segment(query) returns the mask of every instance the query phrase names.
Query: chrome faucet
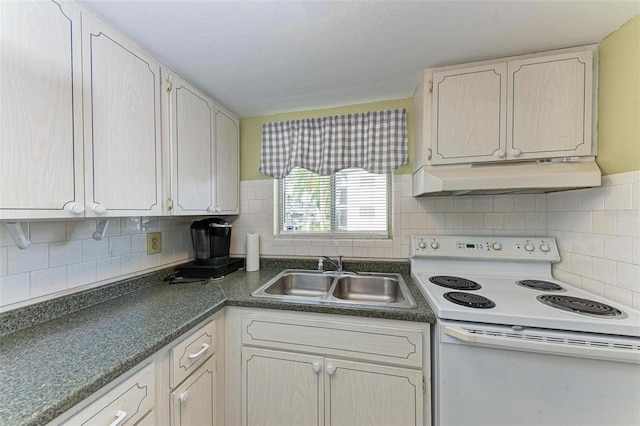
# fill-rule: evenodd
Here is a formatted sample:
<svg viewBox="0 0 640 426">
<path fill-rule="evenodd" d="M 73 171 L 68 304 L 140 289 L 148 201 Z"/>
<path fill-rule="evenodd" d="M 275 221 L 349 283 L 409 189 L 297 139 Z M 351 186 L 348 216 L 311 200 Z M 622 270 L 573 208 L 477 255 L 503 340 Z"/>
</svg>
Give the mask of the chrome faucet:
<svg viewBox="0 0 640 426">
<path fill-rule="evenodd" d="M 321 256 L 319 257 L 318 266 L 318 270 L 322 271 L 323 269 L 323 260 L 325 260 L 332 264 L 335 268 L 335 270 L 339 272 L 343 271 L 342 260 L 343 256 L 338 256 L 338 260 L 337 263 L 329 257 L 327 256 Z"/>
</svg>

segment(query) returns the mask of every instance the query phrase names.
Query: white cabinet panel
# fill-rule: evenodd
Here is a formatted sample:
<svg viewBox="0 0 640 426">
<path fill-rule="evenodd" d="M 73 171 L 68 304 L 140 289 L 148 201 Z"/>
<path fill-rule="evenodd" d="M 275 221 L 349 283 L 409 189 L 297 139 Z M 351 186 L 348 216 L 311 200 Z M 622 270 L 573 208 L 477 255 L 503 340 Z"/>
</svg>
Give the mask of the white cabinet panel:
<svg viewBox="0 0 640 426">
<path fill-rule="evenodd" d="M 237 119 L 217 106 L 215 113 L 216 139 L 216 209 L 218 213 L 225 214 L 239 214 L 239 124 Z"/>
<path fill-rule="evenodd" d="M 212 101 L 188 83 L 173 73 L 171 77 L 170 103 L 170 118 L 172 125 L 171 144 L 171 196 L 174 215 L 204 215 L 212 213 L 214 205 L 214 172 L 215 150 L 213 114 L 214 114 L 214 105 Z"/>
<path fill-rule="evenodd" d="M 65 426 L 84 425 L 113 425 L 117 419 L 121 419 L 118 424 L 134 424 L 138 421 L 145 421 L 144 417 L 154 406 L 155 391 L 154 372 L 154 365 L 149 363 L 146 367 L 126 378 L 102 397 L 97 400 L 68 421 L 63 423 Z"/>
<path fill-rule="evenodd" d="M 508 62 L 509 84 L 511 95 L 507 118 L 508 136 L 508 155 L 513 158 L 530 158 L 591 155 L 592 67 L 593 53 L 590 51 L 513 61 Z"/>
<path fill-rule="evenodd" d="M 83 206 L 82 121 L 82 84 L 80 34 L 80 10 L 71 3 L 58 4 L 51 1 L 1 1 L 0 6 L 0 168 L 2 175 L 0 182 L 0 219 L 78 217 L 83 212 L 74 213 L 69 209 L 75 202 Z"/>
<path fill-rule="evenodd" d="M 465 162 L 494 161 L 502 159 L 506 138 L 506 130 L 504 119 L 506 112 L 506 63 L 489 65 L 450 71 L 437 72 L 433 74 L 433 125 L 432 130 L 433 164 L 441 164 Z"/>
<path fill-rule="evenodd" d="M 216 368 L 216 357 L 212 356 L 204 365 L 194 372 L 177 388 L 171 394 L 171 426 L 214 426 L 215 422 L 217 405 L 215 388 L 217 379 Z"/>
<path fill-rule="evenodd" d="M 325 425 L 373 426 L 408 425 L 423 425 L 422 383 L 423 377 L 421 371 L 327 358 L 325 362 L 325 372 L 330 371 L 325 377 Z"/>
<path fill-rule="evenodd" d="M 112 216 L 161 215 L 161 144 L 160 121 L 160 66 L 156 61 L 100 21 L 86 14 L 83 18 L 83 56 L 86 87 L 84 93 L 86 194 L 87 216 Z M 94 205 L 103 206 L 94 209 Z"/>
<path fill-rule="evenodd" d="M 243 425 L 283 426 L 288 425 L 317 425 L 322 424 L 322 407 L 321 378 L 320 374 L 322 358 L 316 356 L 279 351 L 266 350 L 244 347 L 242 353 L 243 377 L 242 381 L 243 395 Z M 314 371 L 313 367 L 314 363 L 318 365 L 318 372 Z"/>
</svg>

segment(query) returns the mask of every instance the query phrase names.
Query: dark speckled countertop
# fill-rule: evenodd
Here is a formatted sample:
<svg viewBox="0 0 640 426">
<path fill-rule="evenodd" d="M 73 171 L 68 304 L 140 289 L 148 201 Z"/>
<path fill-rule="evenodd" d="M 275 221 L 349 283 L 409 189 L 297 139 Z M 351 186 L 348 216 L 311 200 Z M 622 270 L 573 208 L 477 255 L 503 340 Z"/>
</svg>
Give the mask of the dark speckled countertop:
<svg viewBox="0 0 640 426">
<path fill-rule="evenodd" d="M 405 280 L 418 306 L 412 309 L 295 304 L 251 297 L 250 293 L 286 268 L 314 269 L 314 261 L 261 259 L 261 270 L 255 272 L 237 271 L 220 280 L 202 284 L 169 285 L 162 280 L 171 270 L 162 271 L 30 307 L 0 314 L 3 335 L 0 339 L 0 425 L 40 425 L 49 422 L 226 306 L 239 306 L 312 312 L 424 322 L 435 322 L 435 316 L 411 279 L 408 262 L 387 262 L 345 263 L 345 269 L 357 271 L 401 273 Z"/>
</svg>

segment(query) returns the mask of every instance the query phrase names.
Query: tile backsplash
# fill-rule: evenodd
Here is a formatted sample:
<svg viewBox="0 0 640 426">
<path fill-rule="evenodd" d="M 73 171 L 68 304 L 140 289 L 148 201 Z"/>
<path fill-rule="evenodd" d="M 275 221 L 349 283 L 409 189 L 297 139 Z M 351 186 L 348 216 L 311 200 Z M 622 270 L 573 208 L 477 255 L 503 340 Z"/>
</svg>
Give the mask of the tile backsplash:
<svg viewBox="0 0 640 426">
<path fill-rule="evenodd" d="M 551 236 L 557 238 L 562 261 L 553 265 L 553 273 L 556 278 L 591 292 L 640 309 L 640 170 L 603 177 L 602 187 L 543 194 L 422 197 L 411 197 L 411 175 L 399 175 L 394 177 L 393 238 L 388 240 L 370 239 L 330 239 L 274 238 L 273 180 L 241 181 L 241 214 L 234 224 L 231 252 L 242 256 L 245 252 L 246 232 L 260 233 L 260 256 L 299 256 L 340 255 L 357 258 L 406 259 L 410 254 L 410 236 L 414 234 Z"/>
<path fill-rule="evenodd" d="M 231 255 L 244 256 L 247 232 L 260 233 L 260 255 L 270 257 L 341 255 L 353 258 L 408 259 L 410 249 L 410 236 L 414 234 L 553 236 L 558 240 L 562 261 L 553 267 L 554 277 L 589 291 L 640 309 L 640 171 L 603 177 L 603 187 L 544 194 L 423 197 L 411 197 L 411 175 L 399 175 L 394 178 L 393 235 L 392 239 L 330 239 L 274 238 L 274 182 L 270 180 L 241 181 L 241 214 L 233 222 Z M 0 224 L 0 310 L 6 310 L 98 285 L 145 271 L 182 262 L 192 257 L 189 226 L 195 218 L 130 218 L 112 219 L 103 241 L 92 240 L 97 220 L 21 222 L 32 243 L 26 250 L 19 250 L 13 243 L 4 225 Z M 162 231 L 163 252 L 156 255 L 146 255 L 146 232 Z"/>
<path fill-rule="evenodd" d="M 0 310 L 7 310 L 93 287 L 112 281 L 185 261 L 192 255 L 189 227 L 193 220 L 186 218 L 154 218 L 135 217 L 131 218 L 110 218 L 103 240 L 98 241 L 91 238 L 99 221 L 91 219 L 19 222 L 32 244 L 22 251 L 15 246 L 4 223 L 0 223 Z M 148 232 L 162 232 L 162 253 L 146 255 L 147 237 Z"/>
</svg>

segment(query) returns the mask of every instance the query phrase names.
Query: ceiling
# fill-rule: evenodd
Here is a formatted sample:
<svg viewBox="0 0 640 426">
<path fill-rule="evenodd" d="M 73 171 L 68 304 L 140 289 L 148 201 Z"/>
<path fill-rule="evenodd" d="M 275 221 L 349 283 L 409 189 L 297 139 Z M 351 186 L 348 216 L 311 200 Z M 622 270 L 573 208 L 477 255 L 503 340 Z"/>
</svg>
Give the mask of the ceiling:
<svg viewBox="0 0 640 426">
<path fill-rule="evenodd" d="M 421 69 L 599 42 L 640 12 L 640 0 L 624 1 L 601 0 L 597 1 L 452 1 L 234 1 L 188 0 L 80 0 L 81 4 L 141 45 L 161 61 L 242 118 L 277 113 L 412 97 Z"/>
</svg>

